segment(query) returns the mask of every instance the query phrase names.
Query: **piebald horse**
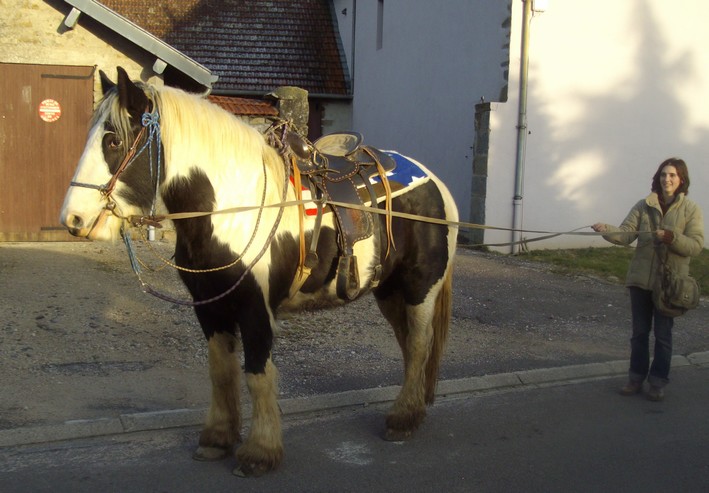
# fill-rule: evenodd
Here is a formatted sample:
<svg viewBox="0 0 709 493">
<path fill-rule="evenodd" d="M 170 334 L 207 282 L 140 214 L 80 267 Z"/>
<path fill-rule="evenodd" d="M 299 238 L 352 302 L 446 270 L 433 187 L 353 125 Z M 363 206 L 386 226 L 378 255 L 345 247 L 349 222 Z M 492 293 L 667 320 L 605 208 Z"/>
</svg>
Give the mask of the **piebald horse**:
<svg viewBox="0 0 709 493">
<path fill-rule="evenodd" d="M 299 198 L 290 176 L 289 160 L 268 142 L 263 133 L 200 96 L 169 87 L 158 87 L 133 80 L 119 67 L 117 84 L 101 73 L 103 96 L 93 115 L 87 142 L 61 210 L 61 221 L 73 235 L 94 240 L 116 240 L 124 234 L 129 218 L 182 213 L 201 213 L 173 219 L 176 234 L 174 260 L 182 268 L 179 275 L 191 294 L 196 315 L 207 340 L 212 393 L 210 406 L 194 457 L 200 460 L 215 460 L 229 456 L 235 448 L 238 475 L 259 475 L 279 466 L 283 453 L 276 370 L 271 358 L 278 310 L 332 306 L 346 302 L 336 288 L 338 259 L 341 255 L 334 213 L 321 214 L 315 252 L 317 261 L 306 280 L 297 284 L 302 234 L 306 244 L 312 240 L 317 216 L 304 214 L 301 207 L 279 205 Z M 444 184 L 420 163 L 397 154 L 398 162 L 413 163 L 420 175 L 414 185 L 391 195 L 387 201 L 391 214 L 372 215 L 374 223 L 389 232 L 387 240 L 373 235 L 354 244 L 360 294 L 371 291 L 384 317 L 390 322 L 403 355 L 404 378 L 401 390 L 387 414 L 385 439 L 399 441 L 408 438 L 421 424 L 434 397 L 439 365 L 448 331 L 451 309 L 452 265 L 455 251 L 458 219 L 456 205 Z M 243 348 L 245 380 L 252 402 L 252 418 L 248 435 L 242 444 L 241 432 L 239 347 Z M 437 219 L 438 223 L 401 216 L 406 214 Z M 241 207 L 237 213 L 219 213 Z"/>
</svg>

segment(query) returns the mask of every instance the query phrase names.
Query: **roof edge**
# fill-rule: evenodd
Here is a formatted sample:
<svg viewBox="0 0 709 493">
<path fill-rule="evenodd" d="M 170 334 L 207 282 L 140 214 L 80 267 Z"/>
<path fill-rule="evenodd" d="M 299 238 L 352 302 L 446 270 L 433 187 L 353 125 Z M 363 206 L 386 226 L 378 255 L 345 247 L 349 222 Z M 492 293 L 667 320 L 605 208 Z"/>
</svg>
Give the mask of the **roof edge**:
<svg viewBox="0 0 709 493">
<path fill-rule="evenodd" d="M 210 92 L 211 95 L 233 97 L 246 97 L 263 96 L 271 91 L 242 90 L 226 89 L 215 89 Z M 337 100 L 353 100 L 353 94 L 341 94 L 319 93 L 312 93 L 308 92 L 308 98 Z"/>
<path fill-rule="evenodd" d="M 163 72 L 167 65 L 172 66 L 205 87 L 210 91 L 214 83 L 218 81 L 218 76 L 214 74 L 207 68 L 143 29 L 119 14 L 94 0 L 63 0 L 74 8 L 66 18 L 64 24 L 72 30 L 82 12 L 111 30 L 157 57 L 152 69 L 159 74 Z"/>
<path fill-rule="evenodd" d="M 353 94 L 353 81 L 349 69 L 346 56 L 344 51 L 344 47 L 342 43 L 341 34 L 339 27 L 339 23 L 335 9 L 334 2 L 328 1 L 332 25 L 339 55 L 341 66 L 346 87 L 347 95 L 351 97 Z"/>
</svg>

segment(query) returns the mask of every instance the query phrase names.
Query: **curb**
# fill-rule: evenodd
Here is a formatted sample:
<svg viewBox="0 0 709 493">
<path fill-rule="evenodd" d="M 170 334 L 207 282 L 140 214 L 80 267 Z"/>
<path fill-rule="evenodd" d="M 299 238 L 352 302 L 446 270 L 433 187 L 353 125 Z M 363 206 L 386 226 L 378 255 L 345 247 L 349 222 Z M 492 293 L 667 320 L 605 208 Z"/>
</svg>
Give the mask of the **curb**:
<svg viewBox="0 0 709 493">
<path fill-rule="evenodd" d="M 172 410 L 125 414 L 118 417 L 87 420 L 70 420 L 60 424 L 0 430 L 0 447 L 5 447 L 62 441 L 66 440 L 173 428 L 197 426 L 202 424 L 206 416 L 207 409 L 177 409 Z M 437 388 L 437 397 L 448 398 L 469 394 L 529 387 L 542 387 L 575 383 L 587 380 L 609 378 L 626 374 L 628 362 L 624 360 L 514 372 L 440 381 Z M 382 387 L 278 400 L 284 417 L 361 406 L 373 405 L 392 402 L 399 391 L 399 386 Z M 709 366 L 709 351 L 683 356 L 673 355 L 672 368 L 692 366 Z"/>
</svg>

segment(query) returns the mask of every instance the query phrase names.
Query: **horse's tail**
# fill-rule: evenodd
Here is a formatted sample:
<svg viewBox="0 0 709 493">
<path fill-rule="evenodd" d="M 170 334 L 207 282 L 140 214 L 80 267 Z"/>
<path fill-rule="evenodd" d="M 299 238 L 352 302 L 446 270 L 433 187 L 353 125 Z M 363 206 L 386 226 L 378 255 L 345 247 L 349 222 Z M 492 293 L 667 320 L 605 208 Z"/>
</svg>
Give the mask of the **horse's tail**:
<svg viewBox="0 0 709 493">
<path fill-rule="evenodd" d="M 433 332 L 433 337 L 431 349 L 427 363 L 426 369 L 425 392 L 425 402 L 431 405 L 434 401 L 439 369 L 441 358 L 444 351 L 448 335 L 452 308 L 452 286 L 453 268 L 451 263 L 448 267 L 440 290 L 437 295 L 432 322 Z"/>
</svg>

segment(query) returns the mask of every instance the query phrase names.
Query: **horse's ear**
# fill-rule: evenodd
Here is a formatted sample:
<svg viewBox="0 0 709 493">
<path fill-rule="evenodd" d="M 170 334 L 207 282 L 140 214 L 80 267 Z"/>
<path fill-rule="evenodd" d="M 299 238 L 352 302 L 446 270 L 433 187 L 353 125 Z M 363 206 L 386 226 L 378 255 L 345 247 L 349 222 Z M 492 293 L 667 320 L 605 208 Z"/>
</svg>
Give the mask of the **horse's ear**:
<svg viewBox="0 0 709 493">
<path fill-rule="evenodd" d="M 118 86 L 119 102 L 120 106 L 128 110 L 129 114 L 134 118 L 139 120 L 148 107 L 149 101 L 143 90 L 133 83 L 127 73 L 122 67 L 118 67 Z"/>
<path fill-rule="evenodd" d="M 99 70 L 102 91 L 104 95 L 116 86 L 116 84 L 108 78 L 108 76 L 101 70 Z"/>
</svg>

